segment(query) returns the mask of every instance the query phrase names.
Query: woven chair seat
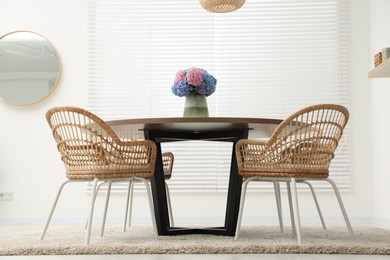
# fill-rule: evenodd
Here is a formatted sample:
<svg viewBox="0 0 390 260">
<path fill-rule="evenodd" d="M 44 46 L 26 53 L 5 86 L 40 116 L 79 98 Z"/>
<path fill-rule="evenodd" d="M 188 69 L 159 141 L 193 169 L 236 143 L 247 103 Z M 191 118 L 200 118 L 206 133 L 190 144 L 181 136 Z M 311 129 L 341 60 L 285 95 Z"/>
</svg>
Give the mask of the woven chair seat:
<svg viewBox="0 0 390 260">
<path fill-rule="evenodd" d="M 302 169 L 296 169 L 298 170 L 283 168 L 277 169 L 273 168 L 272 171 L 268 171 L 264 170 L 260 171 L 258 170 L 256 171 L 244 170 L 239 173 L 245 178 L 257 176 L 262 177 L 271 177 L 290 178 L 294 177 L 298 179 L 306 178 L 309 179 L 323 179 L 328 177 L 329 176 L 329 172 L 323 172 L 323 170 L 318 170 L 318 172 L 315 171 L 311 169 L 304 170 Z"/>
</svg>

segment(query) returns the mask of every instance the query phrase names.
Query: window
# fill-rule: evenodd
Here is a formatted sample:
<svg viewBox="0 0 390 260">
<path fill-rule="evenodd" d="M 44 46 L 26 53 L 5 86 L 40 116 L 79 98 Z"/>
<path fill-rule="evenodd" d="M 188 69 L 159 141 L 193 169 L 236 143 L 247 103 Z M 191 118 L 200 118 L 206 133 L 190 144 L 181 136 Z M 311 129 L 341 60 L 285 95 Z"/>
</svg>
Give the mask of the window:
<svg viewBox="0 0 390 260">
<path fill-rule="evenodd" d="M 201 8 L 198 1 L 166 0 L 132 0 L 90 0 L 88 4 L 88 108 L 106 120 L 128 118 L 161 117 L 181 117 L 184 107 L 184 98 L 173 95 L 170 90 L 177 70 L 195 67 L 204 68 L 218 80 L 216 92 L 207 98 L 210 116 L 284 118 L 299 109 L 317 103 L 337 103 L 348 107 L 349 99 L 348 50 L 348 8 L 346 0 L 295 0 L 249 1 L 240 9 L 232 13 L 220 14 L 210 13 Z M 170 181 L 171 190 L 194 191 L 224 191 L 227 187 L 231 150 L 231 144 L 222 143 L 191 141 L 193 143 L 163 143 L 163 151 L 172 151 L 175 155 L 174 176 Z M 350 160 L 349 131 L 347 127 L 331 166 L 331 175 L 341 189 L 350 189 Z"/>
</svg>

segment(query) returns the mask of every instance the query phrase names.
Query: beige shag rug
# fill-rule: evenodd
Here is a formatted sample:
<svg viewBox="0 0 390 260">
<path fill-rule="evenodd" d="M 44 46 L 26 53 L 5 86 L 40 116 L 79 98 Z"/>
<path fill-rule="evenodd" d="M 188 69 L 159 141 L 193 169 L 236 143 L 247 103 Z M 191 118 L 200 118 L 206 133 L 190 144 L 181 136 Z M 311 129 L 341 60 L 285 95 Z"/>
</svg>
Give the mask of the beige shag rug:
<svg viewBox="0 0 390 260">
<path fill-rule="evenodd" d="M 119 225 L 107 224 L 104 237 L 99 237 L 98 224 L 92 233 L 90 246 L 84 245 L 85 231 L 82 225 L 57 225 L 53 224 L 49 228 L 44 241 L 39 241 L 40 234 L 43 226 L 34 225 L 14 226 L 0 226 L 0 255 L 41 255 L 122 254 L 343 254 L 390 255 L 390 230 L 367 226 L 363 227 L 354 227 L 355 238 L 351 238 L 348 234 L 346 227 L 342 226 L 331 226 L 325 231 L 319 226 L 302 226 L 303 241 L 302 245 L 297 245 L 296 239 L 292 236 L 291 230 L 287 226 L 284 233 L 280 233 L 278 226 L 243 226 L 239 241 L 234 241 L 233 237 L 206 235 L 165 236 L 155 240 L 152 232 L 152 228 L 148 226 L 132 226 L 124 233 Z"/>
</svg>

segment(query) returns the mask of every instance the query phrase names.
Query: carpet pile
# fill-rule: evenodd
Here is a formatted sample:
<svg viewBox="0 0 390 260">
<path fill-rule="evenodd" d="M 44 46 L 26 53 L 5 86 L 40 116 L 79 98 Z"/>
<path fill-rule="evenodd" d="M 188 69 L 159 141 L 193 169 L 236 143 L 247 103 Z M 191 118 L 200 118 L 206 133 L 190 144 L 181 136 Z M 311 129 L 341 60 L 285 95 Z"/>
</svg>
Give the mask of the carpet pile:
<svg viewBox="0 0 390 260">
<path fill-rule="evenodd" d="M 158 240 L 154 239 L 152 228 L 148 226 L 133 226 L 123 233 L 120 226 L 107 224 L 104 236 L 100 238 L 98 227 L 93 228 L 90 245 L 84 245 L 85 231 L 83 225 L 56 225 L 52 224 L 49 228 L 44 241 L 38 241 L 43 227 L 36 225 L 18 225 L 0 226 L 0 255 L 61 255 L 144 254 L 352 254 L 375 255 L 390 255 L 390 230 L 367 226 L 354 227 L 355 238 L 350 237 L 345 226 L 331 226 L 325 231 L 319 226 L 302 226 L 302 235 L 303 241 L 302 245 L 297 245 L 296 238 L 292 236 L 291 228 L 286 227 L 284 233 L 279 232 L 279 226 L 243 226 L 239 240 L 235 242 L 233 237 L 205 235 L 160 236 Z"/>
</svg>

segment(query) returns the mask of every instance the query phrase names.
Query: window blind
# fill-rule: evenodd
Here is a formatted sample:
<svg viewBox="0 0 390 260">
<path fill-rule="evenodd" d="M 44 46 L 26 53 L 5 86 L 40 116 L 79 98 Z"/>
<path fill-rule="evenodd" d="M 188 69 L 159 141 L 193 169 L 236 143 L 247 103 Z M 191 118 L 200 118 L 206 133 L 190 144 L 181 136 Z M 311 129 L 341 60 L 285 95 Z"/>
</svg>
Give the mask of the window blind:
<svg viewBox="0 0 390 260">
<path fill-rule="evenodd" d="M 336 103 L 349 107 L 348 42 L 348 11 L 347 0 L 277 0 L 263 1 L 250 0 L 240 9 L 232 13 L 216 14 L 205 11 L 197 1 L 167 0 L 88 0 L 88 76 L 87 99 L 88 108 L 106 120 L 130 118 L 159 117 L 181 117 L 184 107 L 184 98 L 173 95 L 170 90 L 177 70 L 193 67 L 204 68 L 217 79 L 216 92 L 207 98 L 210 116 L 242 117 L 285 118 L 297 110 L 309 105 L 321 103 Z M 232 145 L 228 143 L 191 141 L 162 144 L 163 151 L 172 151 L 175 156 L 173 176 L 169 182 L 171 191 L 225 191 L 227 187 Z M 350 163 L 349 128 L 347 128 L 331 165 L 331 176 L 337 183 L 340 189 L 349 189 L 351 184 Z M 273 187 L 265 185 L 265 190 Z"/>
</svg>

